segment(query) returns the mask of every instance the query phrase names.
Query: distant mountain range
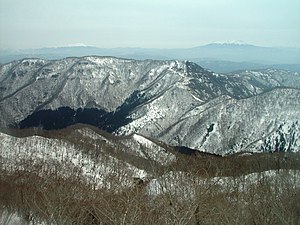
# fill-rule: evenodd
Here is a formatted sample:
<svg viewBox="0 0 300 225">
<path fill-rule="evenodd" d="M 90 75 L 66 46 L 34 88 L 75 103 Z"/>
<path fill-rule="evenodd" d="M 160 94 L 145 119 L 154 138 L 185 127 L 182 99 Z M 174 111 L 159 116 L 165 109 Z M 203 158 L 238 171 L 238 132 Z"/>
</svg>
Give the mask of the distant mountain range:
<svg viewBox="0 0 300 225">
<path fill-rule="evenodd" d="M 183 60 L 187 59 L 197 63 L 206 68 L 218 72 L 230 72 L 235 70 L 250 69 L 274 68 L 277 69 L 287 69 L 300 72 L 300 48 L 268 47 L 264 47 L 256 46 L 239 42 L 219 42 L 193 48 L 177 49 L 157 49 L 135 48 L 100 48 L 89 46 L 71 46 L 51 48 L 31 49 L 19 50 L 15 51 L 11 50 L 0 50 L 0 63 L 6 63 L 15 60 L 26 58 L 40 58 L 49 60 L 54 59 L 60 59 L 68 57 L 80 57 L 89 55 L 108 56 L 113 56 L 125 58 L 129 58 L 139 60 L 149 59 L 158 60 L 173 60 L 171 59 Z"/>
<path fill-rule="evenodd" d="M 89 56 L 85 57 L 75 57 L 52 61 L 41 59 L 24 59 L 0 66 L 0 127 L 42 127 L 46 129 L 59 129 L 78 123 L 89 124 L 118 135 L 131 135 L 135 133 L 177 146 L 183 146 L 211 153 L 223 154 L 249 151 L 253 152 L 276 151 L 299 151 L 300 143 L 300 73 L 272 69 L 240 71 L 226 74 L 220 74 L 209 71 L 190 61 L 172 60 L 138 60 L 109 57 Z"/>
</svg>

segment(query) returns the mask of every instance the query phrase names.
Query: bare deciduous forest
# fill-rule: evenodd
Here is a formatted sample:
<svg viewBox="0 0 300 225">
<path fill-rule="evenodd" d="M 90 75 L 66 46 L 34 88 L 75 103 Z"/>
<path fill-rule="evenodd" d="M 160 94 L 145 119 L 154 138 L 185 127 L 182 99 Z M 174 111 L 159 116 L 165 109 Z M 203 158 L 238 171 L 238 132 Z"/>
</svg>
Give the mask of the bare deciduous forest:
<svg viewBox="0 0 300 225">
<path fill-rule="evenodd" d="M 107 184 L 100 188 L 91 183 L 87 183 L 76 170 L 63 177 L 54 169 L 48 171 L 42 168 L 54 168 L 43 164 L 31 166 L 31 162 L 24 162 L 24 169 L 11 172 L 1 169 L 0 178 L 0 194 L 1 224 L 10 224 L 14 217 L 21 218 L 22 223 L 27 224 L 143 224 L 268 224 L 300 224 L 300 190 L 299 155 L 290 153 L 265 153 L 244 156 L 218 157 L 201 155 L 197 156 L 178 155 L 176 162 L 168 166 L 153 168 L 153 177 L 143 180 L 138 178 L 132 179 L 130 172 L 104 177 Z M 121 183 L 131 178 L 132 184 L 125 188 L 120 189 Z M 119 167 L 120 163 L 112 166 Z M 44 171 L 42 175 L 40 171 Z"/>
</svg>

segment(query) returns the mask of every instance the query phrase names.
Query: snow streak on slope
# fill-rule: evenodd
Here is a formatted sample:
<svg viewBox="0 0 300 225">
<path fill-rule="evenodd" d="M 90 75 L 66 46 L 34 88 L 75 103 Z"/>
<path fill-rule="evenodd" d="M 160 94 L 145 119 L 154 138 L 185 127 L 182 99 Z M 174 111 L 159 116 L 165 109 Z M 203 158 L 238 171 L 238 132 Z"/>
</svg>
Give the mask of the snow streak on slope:
<svg viewBox="0 0 300 225">
<path fill-rule="evenodd" d="M 160 164 L 165 166 L 170 164 L 176 160 L 176 159 L 175 155 L 171 153 L 162 147 L 150 140 L 142 136 L 137 134 L 132 134 L 133 140 L 129 142 L 128 140 L 122 140 L 122 143 L 127 146 L 131 149 L 140 157 L 154 162 L 158 162 Z"/>
</svg>

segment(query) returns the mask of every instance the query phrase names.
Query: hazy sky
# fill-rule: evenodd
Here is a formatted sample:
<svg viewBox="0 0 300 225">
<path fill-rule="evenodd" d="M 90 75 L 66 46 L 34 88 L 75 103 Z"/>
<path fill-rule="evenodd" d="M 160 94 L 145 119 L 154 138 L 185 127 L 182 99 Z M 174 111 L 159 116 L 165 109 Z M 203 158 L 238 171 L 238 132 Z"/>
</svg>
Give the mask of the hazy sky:
<svg viewBox="0 0 300 225">
<path fill-rule="evenodd" d="M 159 48 L 173 48 L 192 47 L 216 41 L 239 40 L 252 44 L 267 46 L 300 46 L 300 0 L 162 0 L 0 0 L 0 48 L 31 48 L 63 46 L 79 43 L 101 47 L 136 47 Z"/>
</svg>

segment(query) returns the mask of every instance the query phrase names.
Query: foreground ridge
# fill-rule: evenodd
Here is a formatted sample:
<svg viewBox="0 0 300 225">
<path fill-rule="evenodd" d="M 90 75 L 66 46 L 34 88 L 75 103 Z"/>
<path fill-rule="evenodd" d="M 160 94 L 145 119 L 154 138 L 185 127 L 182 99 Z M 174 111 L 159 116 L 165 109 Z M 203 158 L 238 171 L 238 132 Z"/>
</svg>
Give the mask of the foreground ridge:
<svg viewBox="0 0 300 225">
<path fill-rule="evenodd" d="M 299 221 L 300 157 L 298 153 L 284 152 L 252 154 L 248 153 L 230 155 L 222 157 L 209 154 L 187 155 L 178 153 L 171 147 L 136 134 L 126 137 L 117 137 L 89 126 L 78 125 L 55 131 L 46 131 L 39 129 L 7 130 L 0 134 L 0 164 L 0 223 L 5 224 L 104 224 L 132 223 L 137 224 L 174 224 L 178 219 L 185 224 L 196 224 L 201 222 L 207 224 L 221 224 L 225 219 L 229 222 L 268 224 L 271 220 L 273 224 L 287 223 L 296 225 Z"/>
</svg>

